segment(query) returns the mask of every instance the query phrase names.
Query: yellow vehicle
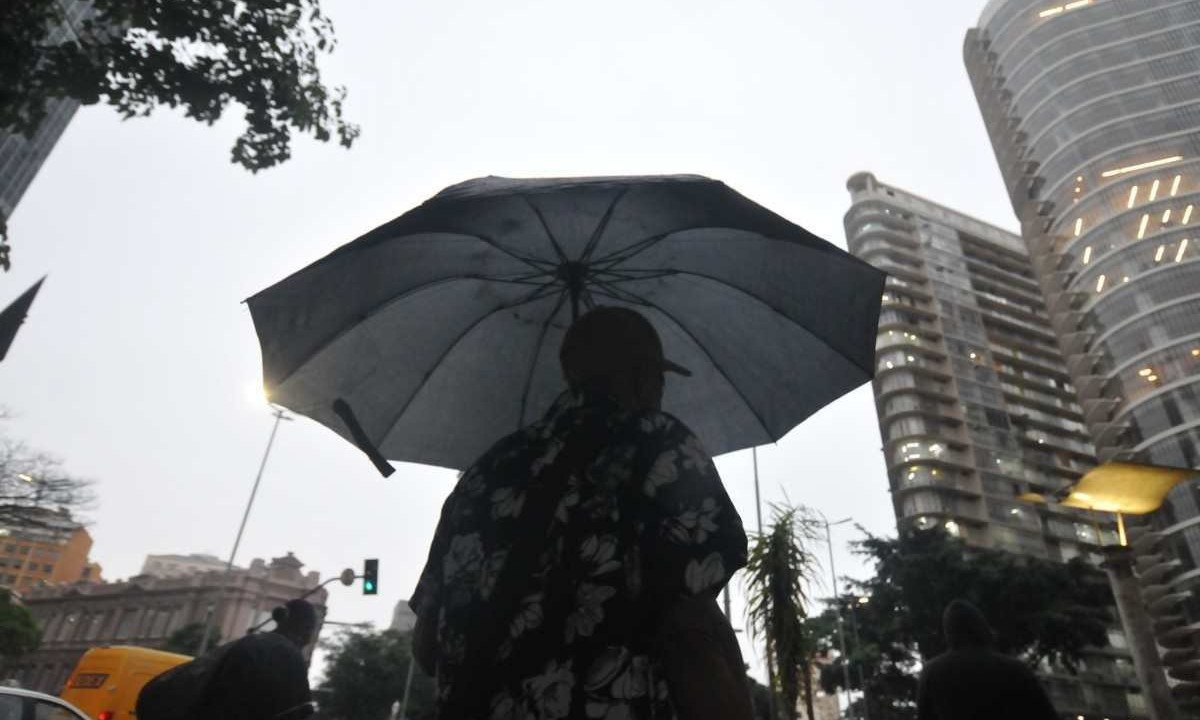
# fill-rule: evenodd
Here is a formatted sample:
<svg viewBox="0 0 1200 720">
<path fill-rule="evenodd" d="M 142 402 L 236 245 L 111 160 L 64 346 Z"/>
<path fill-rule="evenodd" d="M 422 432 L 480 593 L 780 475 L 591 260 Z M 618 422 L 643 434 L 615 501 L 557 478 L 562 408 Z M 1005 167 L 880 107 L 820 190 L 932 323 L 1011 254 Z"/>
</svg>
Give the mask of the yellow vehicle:
<svg viewBox="0 0 1200 720">
<path fill-rule="evenodd" d="M 174 667 L 189 661 L 192 657 L 132 646 L 106 646 L 89 649 L 82 657 L 70 676 L 60 697 L 85 712 L 92 720 L 132 720 L 138 696 L 145 684 L 158 675 Z"/>
</svg>

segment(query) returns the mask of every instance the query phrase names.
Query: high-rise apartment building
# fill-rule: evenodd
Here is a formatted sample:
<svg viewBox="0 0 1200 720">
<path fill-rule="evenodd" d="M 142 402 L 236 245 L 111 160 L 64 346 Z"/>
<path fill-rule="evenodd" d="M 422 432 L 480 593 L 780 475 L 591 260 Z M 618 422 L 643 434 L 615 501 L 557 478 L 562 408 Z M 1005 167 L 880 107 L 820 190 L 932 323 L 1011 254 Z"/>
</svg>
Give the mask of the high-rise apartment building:
<svg viewBox="0 0 1200 720">
<path fill-rule="evenodd" d="M 1200 63 L 1200 2 L 1193 0 L 991 0 L 964 44 L 966 65 L 1054 327 L 1099 460 L 1126 459 L 1179 467 L 1200 468 Z M 1193 588 L 1200 577 L 1200 495 L 1194 482 L 1179 485 L 1143 532 L 1133 531 L 1144 604 L 1151 614 L 1170 676 L 1194 683 L 1186 691 L 1200 697 L 1199 601 Z"/>
<path fill-rule="evenodd" d="M 28 508 L 22 521 L 0 525 L 0 586 L 22 593 L 36 587 L 84 582 L 101 582 L 101 567 L 88 559 L 93 542 L 88 530 L 63 510 Z"/>
<path fill-rule="evenodd" d="M 1082 556 L 1099 564 L 1099 545 L 1117 542 L 1112 524 L 1086 514 L 1052 505 L 1038 506 L 1016 500 L 1029 490 L 1053 495 L 1095 464 L 1093 449 L 1021 237 L 882 183 L 866 172 L 848 180 L 853 205 L 844 219 L 849 251 L 888 273 L 879 327 L 874 389 L 894 508 L 900 529 L 942 527 L 968 544 L 1060 561 Z M 1145 714 L 1121 631 L 1110 631 L 1111 647 L 1091 651 L 1080 676 L 1047 665 L 1042 677 L 1058 709 L 1072 717 L 1131 717 Z"/>
<path fill-rule="evenodd" d="M 9 217 L 36 174 L 79 107 L 79 103 L 73 99 L 55 99 L 48 100 L 46 116 L 31 137 L 27 138 L 22 134 L 0 131 L 0 216 Z M 94 13 L 91 0 L 57 0 L 66 21 L 51 30 L 47 38 L 48 44 L 58 44 L 77 37 L 76 29 Z"/>
</svg>

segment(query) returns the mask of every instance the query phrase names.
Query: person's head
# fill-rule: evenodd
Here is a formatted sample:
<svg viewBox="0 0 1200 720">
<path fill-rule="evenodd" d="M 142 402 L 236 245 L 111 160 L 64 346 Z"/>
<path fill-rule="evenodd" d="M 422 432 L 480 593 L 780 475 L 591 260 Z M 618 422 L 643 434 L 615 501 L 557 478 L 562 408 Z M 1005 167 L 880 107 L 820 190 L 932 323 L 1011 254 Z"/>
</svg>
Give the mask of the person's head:
<svg viewBox="0 0 1200 720">
<path fill-rule="evenodd" d="M 560 360 L 565 379 L 572 389 L 595 388 L 609 394 L 627 411 L 660 410 L 664 386 L 664 373 L 668 371 L 690 376 L 686 369 L 664 358 L 661 340 L 651 323 L 635 310 L 601 305 L 580 316 L 567 331 L 560 349 Z"/>
<path fill-rule="evenodd" d="M 972 604 L 962 599 L 956 599 L 949 603 L 943 614 L 943 633 L 948 646 L 953 650 L 968 648 L 987 648 L 992 646 L 995 640 L 994 633 L 981 611 Z"/>
<path fill-rule="evenodd" d="M 304 647 L 311 643 L 314 638 L 318 624 L 317 612 L 313 605 L 304 600 L 294 599 L 273 610 L 272 616 L 276 623 L 276 632 L 290 640 L 299 647 Z"/>
</svg>

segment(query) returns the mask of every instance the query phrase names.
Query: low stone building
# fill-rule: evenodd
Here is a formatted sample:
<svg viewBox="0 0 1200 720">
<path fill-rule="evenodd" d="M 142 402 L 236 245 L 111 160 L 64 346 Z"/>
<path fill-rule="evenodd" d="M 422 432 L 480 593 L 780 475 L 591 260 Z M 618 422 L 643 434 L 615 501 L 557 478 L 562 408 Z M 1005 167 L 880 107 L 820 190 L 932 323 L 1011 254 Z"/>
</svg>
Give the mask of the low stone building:
<svg viewBox="0 0 1200 720">
<path fill-rule="evenodd" d="M 225 569 L 226 561 L 212 555 L 202 554 L 191 554 L 187 555 L 167 554 L 155 555 L 147 555 L 140 574 L 158 577 L 180 577 L 200 573 Z"/>
<path fill-rule="evenodd" d="M 302 573 L 303 564 L 290 553 L 269 562 L 254 560 L 248 569 L 236 568 L 228 575 L 222 570 L 197 573 L 179 577 L 159 577 L 139 575 L 120 582 L 97 584 L 78 583 L 70 585 L 33 588 L 24 594 L 23 601 L 44 631 L 41 648 L 7 669 L 6 677 L 17 679 L 23 687 L 56 694 L 84 652 L 91 647 L 110 645 L 135 645 L 162 649 L 173 632 L 190 624 L 203 622 L 215 607 L 214 636 L 218 633 L 222 642 L 242 637 L 250 628 L 267 619 L 273 608 L 320 585 L 318 572 Z M 323 616 L 328 592 L 321 588 L 308 598 Z"/>
</svg>

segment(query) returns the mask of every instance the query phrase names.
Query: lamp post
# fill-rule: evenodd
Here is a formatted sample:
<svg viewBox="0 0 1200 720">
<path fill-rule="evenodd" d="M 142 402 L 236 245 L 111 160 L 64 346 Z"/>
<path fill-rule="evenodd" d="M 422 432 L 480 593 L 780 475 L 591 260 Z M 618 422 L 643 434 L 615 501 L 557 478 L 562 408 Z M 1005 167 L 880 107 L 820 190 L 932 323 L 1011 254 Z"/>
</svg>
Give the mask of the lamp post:
<svg viewBox="0 0 1200 720">
<path fill-rule="evenodd" d="M 203 655 L 208 648 L 217 608 L 224 598 L 226 586 L 232 574 L 235 560 L 254 501 L 281 421 L 290 419 L 282 407 L 272 406 L 275 420 L 248 500 L 243 515 L 233 546 L 226 565 L 224 574 L 215 602 L 210 606 L 206 616 L 204 629 L 200 645 L 197 651 L 197 656 Z"/>
<path fill-rule="evenodd" d="M 847 716 L 851 703 L 851 678 L 849 666 L 850 659 L 847 650 L 844 622 L 837 583 L 831 532 L 832 527 L 851 522 L 852 518 L 848 517 L 831 523 L 823 514 L 818 512 L 825 530 L 826 538 L 829 554 L 832 589 L 835 607 L 837 612 L 839 642 L 841 654 L 844 660 L 843 664 L 844 680 L 846 687 L 846 698 Z"/>
<path fill-rule="evenodd" d="M 1124 516 L 1147 514 L 1159 509 L 1172 488 L 1196 474 L 1195 470 L 1116 462 L 1109 462 L 1088 472 L 1072 486 L 1050 498 L 1036 493 L 1028 493 L 1017 498 L 1025 501 L 1056 504 L 1069 507 L 1114 515 L 1118 526 L 1119 545 L 1103 547 L 1103 536 L 1098 534 L 1097 541 L 1106 557 L 1102 565 L 1107 574 L 1122 625 L 1127 637 L 1136 675 L 1144 693 L 1151 720 L 1176 720 L 1182 716 L 1167 683 L 1162 657 L 1159 653 L 1150 617 L 1133 571 L 1134 559 L 1125 536 Z"/>
</svg>

